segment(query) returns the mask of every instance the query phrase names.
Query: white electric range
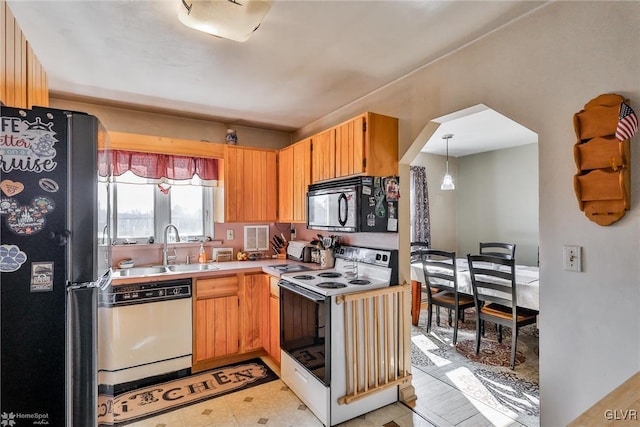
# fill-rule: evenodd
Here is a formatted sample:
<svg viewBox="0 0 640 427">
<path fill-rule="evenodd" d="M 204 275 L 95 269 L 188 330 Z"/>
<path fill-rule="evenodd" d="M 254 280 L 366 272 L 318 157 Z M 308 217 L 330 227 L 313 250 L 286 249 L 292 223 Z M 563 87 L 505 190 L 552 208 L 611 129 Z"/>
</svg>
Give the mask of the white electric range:
<svg viewBox="0 0 640 427">
<path fill-rule="evenodd" d="M 397 250 L 375 249 L 341 245 L 335 252 L 335 268 L 325 270 L 282 273 L 280 283 L 281 347 L 281 378 L 326 426 L 334 425 L 397 401 L 397 387 L 392 387 L 377 393 L 373 393 L 349 404 L 340 404 L 339 400 L 346 392 L 344 346 L 345 339 L 344 306 L 336 301 L 339 295 L 383 288 L 397 283 Z"/>
</svg>

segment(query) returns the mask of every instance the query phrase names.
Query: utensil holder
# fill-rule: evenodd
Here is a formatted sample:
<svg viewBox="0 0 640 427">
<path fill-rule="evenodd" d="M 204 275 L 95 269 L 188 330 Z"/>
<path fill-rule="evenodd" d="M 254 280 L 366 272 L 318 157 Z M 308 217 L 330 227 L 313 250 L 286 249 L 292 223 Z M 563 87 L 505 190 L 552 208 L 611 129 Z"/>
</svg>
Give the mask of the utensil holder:
<svg viewBox="0 0 640 427">
<path fill-rule="evenodd" d="M 333 268 L 335 260 L 334 256 L 333 251 L 329 250 L 320 250 L 320 267 L 323 268 Z"/>
</svg>

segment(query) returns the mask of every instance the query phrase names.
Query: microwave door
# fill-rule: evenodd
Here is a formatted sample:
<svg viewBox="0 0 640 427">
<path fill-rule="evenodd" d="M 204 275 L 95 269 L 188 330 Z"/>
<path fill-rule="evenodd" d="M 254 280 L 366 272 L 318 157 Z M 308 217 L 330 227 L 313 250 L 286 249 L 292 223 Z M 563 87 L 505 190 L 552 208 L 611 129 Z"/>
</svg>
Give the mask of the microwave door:
<svg viewBox="0 0 640 427">
<path fill-rule="evenodd" d="M 345 231 L 347 232 L 356 230 L 356 192 L 352 190 L 347 191 L 309 193 L 309 205 L 308 225 L 310 229 Z"/>
<path fill-rule="evenodd" d="M 345 193 L 341 193 L 338 199 L 338 222 L 341 227 L 345 226 L 348 220 L 349 210 L 348 200 Z"/>
</svg>

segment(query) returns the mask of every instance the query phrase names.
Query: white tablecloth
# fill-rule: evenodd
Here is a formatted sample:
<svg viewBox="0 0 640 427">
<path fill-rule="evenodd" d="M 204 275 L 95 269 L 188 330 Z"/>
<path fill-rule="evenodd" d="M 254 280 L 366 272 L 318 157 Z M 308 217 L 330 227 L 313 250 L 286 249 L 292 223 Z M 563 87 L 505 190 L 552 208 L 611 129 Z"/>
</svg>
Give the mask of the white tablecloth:
<svg viewBox="0 0 640 427">
<path fill-rule="evenodd" d="M 539 271 L 538 267 L 534 267 L 521 265 L 516 265 L 516 285 L 518 300 L 518 306 L 532 309 L 539 310 Z M 456 261 L 458 286 L 459 292 L 473 295 L 471 280 L 467 259 L 459 257 Z M 424 284 L 425 283 L 424 272 L 420 263 L 415 263 L 411 265 L 411 279 L 416 280 Z"/>
</svg>

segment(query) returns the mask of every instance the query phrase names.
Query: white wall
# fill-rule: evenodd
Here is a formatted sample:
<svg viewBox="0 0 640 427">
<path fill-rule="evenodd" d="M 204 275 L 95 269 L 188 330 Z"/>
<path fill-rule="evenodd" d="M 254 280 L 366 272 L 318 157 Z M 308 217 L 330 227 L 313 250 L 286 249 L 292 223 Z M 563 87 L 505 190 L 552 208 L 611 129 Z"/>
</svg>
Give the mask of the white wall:
<svg viewBox="0 0 640 427">
<path fill-rule="evenodd" d="M 457 198 L 457 251 L 460 255 L 478 253 L 478 242 L 507 242 L 516 244 L 516 257 L 518 264 L 537 266 L 539 240 L 538 223 L 538 144 L 529 144 L 522 146 L 492 151 L 457 158 L 457 180 L 455 193 Z"/>
<path fill-rule="evenodd" d="M 640 2 L 551 2 L 522 19 L 321 119 L 300 130 L 294 140 L 321 130 L 367 110 L 399 118 L 399 150 L 402 158 L 423 128 L 432 119 L 482 102 L 539 134 L 539 203 L 541 274 L 540 367 L 541 403 L 541 424 L 545 426 L 565 425 L 640 369 L 640 265 L 638 261 L 640 240 L 638 199 L 640 195 L 639 168 L 632 168 L 632 208 L 622 220 L 608 227 L 599 226 L 587 220 L 577 206 L 571 180 L 576 170 L 571 149 L 576 140 L 571 118 L 586 102 L 600 94 L 614 92 L 630 98 L 632 106 L 640 111 Z M 583 273 L 567 272 L 562 269 L 562 247 L 565 243 L 583 246 Z M 400 227 L 401 280 L 409 280 L 409 227 Z M 414 159 L 404 159 L 400 169 L 402 194 L 408 194 L 408 164 Z M 400 221 L 408 221 L 408 196 L 400 199 Z M 636 137 L 632 143 L 632 157 L 640 156 Z"/>
<path fill-rule="evenodd" d="M 51 108 L 67 109 L 89 113 L 98 117 L 107 130 L 128 133 L 150 135 L 171 138 L 176 138 L 217 143 L 225 143 L 227 125 L 223 123 L 200 119 L 143 111 L 121 107 L 116 107 L 52 97 L 50 103 Z M 291 137 L 289 133 L 260 129 L 252 127 L 232 125 L 231 127 L 237 131 L 239 145 L 254 146 L 263 148 L 278 149 L 291 144 Z"/>
<path fill-rule="evenodd" d="M 440 188 L 445 171 L 445 156 L 424 153 L 420 153 L 416 158 L 412 164 L 425 167 L 429 200 L 431 231 L 431 247 L 449 251 L 457 251 L 457 233 L 456 229 L 457 209 L 457 195 L 456 191 L 443 191 Z M 449 157 L 449 169 L 454 179 L 458 176 L 457 171 L 457 159 Z"/>
</svg>

